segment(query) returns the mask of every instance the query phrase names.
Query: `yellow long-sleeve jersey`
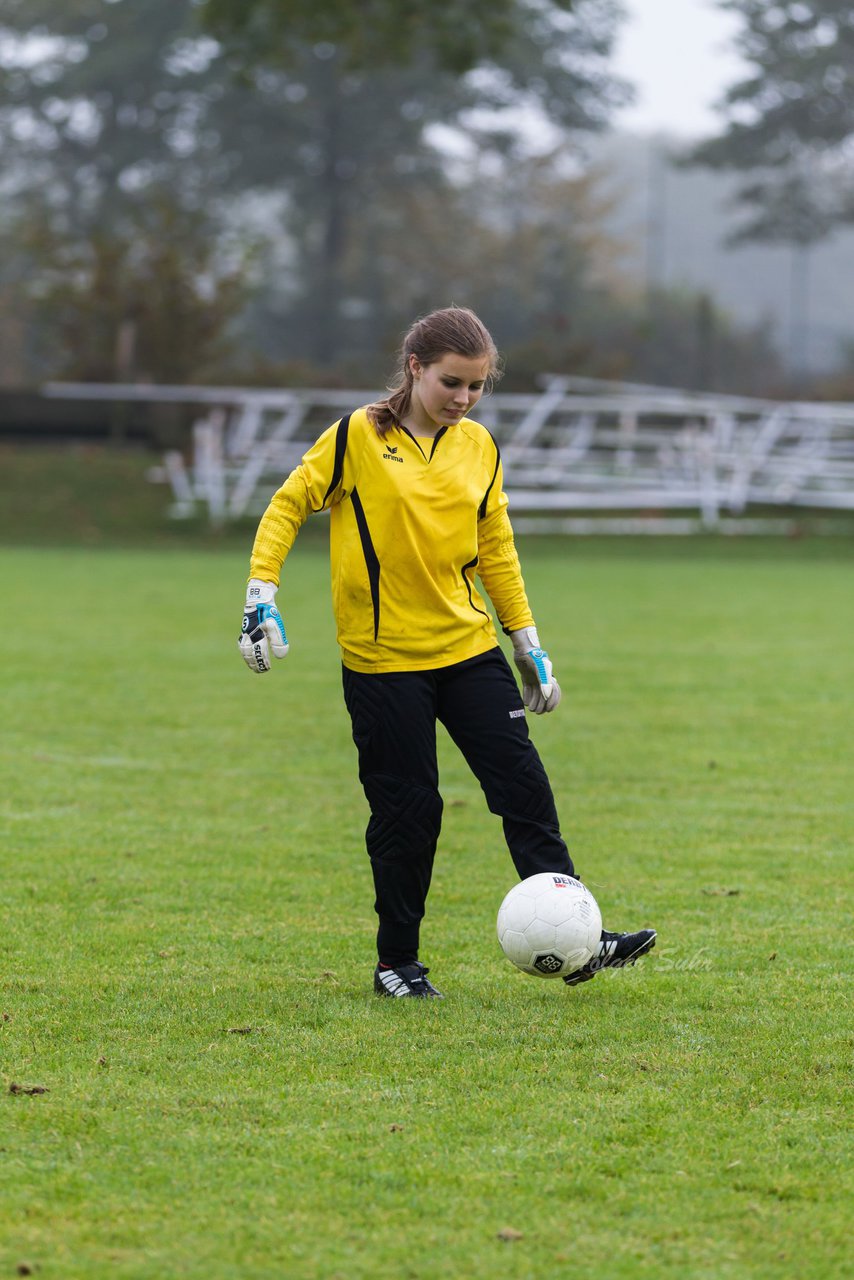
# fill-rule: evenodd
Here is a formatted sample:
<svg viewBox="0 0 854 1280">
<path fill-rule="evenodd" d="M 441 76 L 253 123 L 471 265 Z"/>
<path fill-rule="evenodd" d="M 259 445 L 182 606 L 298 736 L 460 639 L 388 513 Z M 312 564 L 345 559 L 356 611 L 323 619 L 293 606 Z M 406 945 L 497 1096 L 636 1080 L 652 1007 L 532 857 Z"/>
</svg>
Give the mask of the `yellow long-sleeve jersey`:
<svg viewBox="0 0 854 1280">
<path fill-rule="evenodd" d="M 326 430 L 274 495 L 260 523 L 251 556 L 251 576 L 278 584 L 282 565 L 307 515 L 329 508 L 332 596 L 343 665 L 360 673 L 423 670 L 446 666 L 483 653 L 498 644 L 491 616 L 473 581 L 476 571 L 506 632 L 533 625 L 507 510 L 499 450 L 488 430 L 470 418 L 440 430 L 435 439 L 417 439 L 404 427 L 394 427 L 381 439 L 363 408 L 359 409 Z"/>
</svg>

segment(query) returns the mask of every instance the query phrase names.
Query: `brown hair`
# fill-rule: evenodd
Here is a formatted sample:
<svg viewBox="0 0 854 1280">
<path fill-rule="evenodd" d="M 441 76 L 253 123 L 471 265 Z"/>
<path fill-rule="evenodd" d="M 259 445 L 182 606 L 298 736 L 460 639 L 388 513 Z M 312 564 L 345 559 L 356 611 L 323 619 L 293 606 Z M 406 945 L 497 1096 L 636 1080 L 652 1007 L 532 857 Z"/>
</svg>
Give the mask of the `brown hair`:
<svg viewBox="0 0 854 1280">
<path fill-rule="evenodd" d="M 433 363 L 449 352 L 468 358 L 485 357 L 489 362 L 486 390 L 490 390 L 500 376 L 500 362 L 495 344 L 488 330 L 475 313 L 467 308 L 453 306 L 432 312 L 414 323 L 403 340 L 395 383 L 389 387 L 389 397 L 367 406 L 367 415 L 381 438 L 393 427 L 401 423 L 409 412 L 413 383 L 409 357 L 414 354 L 424 367 Z"/>
</svg>

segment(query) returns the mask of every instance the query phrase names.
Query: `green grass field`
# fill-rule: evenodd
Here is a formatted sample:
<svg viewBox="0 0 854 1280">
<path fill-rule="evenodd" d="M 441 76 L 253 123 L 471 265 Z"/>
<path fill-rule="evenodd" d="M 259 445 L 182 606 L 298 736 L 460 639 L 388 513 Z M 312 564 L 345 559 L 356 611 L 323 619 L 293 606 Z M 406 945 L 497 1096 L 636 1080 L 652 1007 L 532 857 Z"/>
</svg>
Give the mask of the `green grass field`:
<svg viewBox="0 0 854 1280">
<path fill-rule="evenodd" d="M 495 911 L 514 877 L 499 829 L 461 761 L 442 744 L 445 827 L 422 941 L 444 1002 L 378 1001 L 371 993 L 374 924 L 369 866 L 361 844 L 366 815 L 342 701 L 323 546 L 307 536 L 289 563 L 281 600 L 293 652 L 264 679 L 248 674 L 235 650 L 247 551 L 54 549 L 0 550 L 2 723 L 0 982 L 0 1277 L 168 1277 L 396 1280 L 483 1279 L 833 1277 L 850 1274 L 850 1146 L 845 1121 L 851 1050 L 846 1003 L 854 750 L 854 599 L 851 543 L 602 545 L 550 542 L 522 547 L 529 592 L 566 695 L 558 713 L 533 724 L 578 866 L 597 896 L 609 927 L 658 926 L 659 949 L 639 966 L 572 990 L 513 971 L 494 940 Z"/>
</svg>

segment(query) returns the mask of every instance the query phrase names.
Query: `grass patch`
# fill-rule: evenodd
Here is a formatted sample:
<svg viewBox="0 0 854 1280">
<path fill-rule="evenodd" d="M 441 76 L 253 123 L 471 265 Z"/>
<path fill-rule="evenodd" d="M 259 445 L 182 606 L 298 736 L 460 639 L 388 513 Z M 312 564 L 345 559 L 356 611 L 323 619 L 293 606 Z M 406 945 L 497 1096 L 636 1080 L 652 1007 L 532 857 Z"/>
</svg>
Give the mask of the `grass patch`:
<svg viewBox="0 0 854 1280">
<path fill-rule="evenodd" d="M 811 544 L 680 549 L 529 543 L 524 558 L 528 587 L 566 695 L 559 713 L 533 724 L 575 857 L 612 927 L 658 926 L 660 948 L 633 971 L 602 976 L 575 991 L 514 972 L 498 953 L 494 914 L 514 875 L 499 828 L 454 749 L 441 744 L 446 817 L 422 953 L 447 1000 L 426 1006 L 377 1001 L 370 993 L 374 926 L 370 874 L 361 839 L 366 818 L 342 699 L 323 551 L 309 540 L 297 548 L 280 594 L 293 652 L 268 678 L 250 676 L 235 647 L 247 551 L 21 549 L 0 552 L 0 591 L 17 607 L 2 635 L 2 928 L 0 932 L 0 1277 L 28 1265 L 44 1277 L 353 1277 L 374 1280 L 611 1275 L 675 1277 L 842 1277 L 848 1265 L 844 1094 L 851 1054 L 845 999 L 849 957 L 839 942 L 849 924 L 854 599 L 843 551 L 824 559 Z"/>
<path fill-rule="evenodd" d="M 211 530 L 203 514 L 187 520 L 173 520 L 168 517 L 173 498 L 169 485 L 152 483 L 147 473 L 160 462 L 160 454 L 140 448 L 109 447 L 93 443 L 53 444 L 13 444 L 0 441 L 0 545 L 35 546 L 178 546 L 193 544 L 215 548 L 244 546 L 252 536 L 252 521 L 220 533 Z"/>
</svg>

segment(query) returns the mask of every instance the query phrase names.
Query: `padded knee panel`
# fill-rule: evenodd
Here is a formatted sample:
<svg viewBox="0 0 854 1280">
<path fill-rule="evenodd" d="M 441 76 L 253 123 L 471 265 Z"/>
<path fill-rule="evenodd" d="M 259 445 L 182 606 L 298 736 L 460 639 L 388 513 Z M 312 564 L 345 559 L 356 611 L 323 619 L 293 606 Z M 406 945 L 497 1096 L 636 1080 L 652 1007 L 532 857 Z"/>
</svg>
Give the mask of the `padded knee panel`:
<svg viewBox="0 0 854 1280">
<path fill-rule="evenodd" d="M 504 818 L 520 820 L 557 827 L 558 820 L 553 796 L 548 778 L 539 757 L 535 755 L 521 771 L 516 771 L 504 780 L 502 785 L 492 786 L 486 796 L 490 811 Z"/>
<path fill-rule="evenodd" d="M 408 859 L 434 853 L 441 827 L 443 803 L 438 792 L 389 775 L 374 774 L 362 780 L 371 811 L 371 817 L 367 830 L 367 848 L 372 860 Z"/>
</svg>

